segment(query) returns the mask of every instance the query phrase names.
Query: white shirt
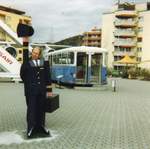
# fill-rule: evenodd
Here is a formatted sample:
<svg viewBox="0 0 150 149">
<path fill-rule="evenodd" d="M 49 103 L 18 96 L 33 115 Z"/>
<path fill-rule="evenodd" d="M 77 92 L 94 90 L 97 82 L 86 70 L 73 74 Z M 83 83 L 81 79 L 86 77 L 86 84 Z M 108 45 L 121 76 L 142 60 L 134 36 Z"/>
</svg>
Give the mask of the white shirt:
<svg viewBox="0 0 150 149">
<path fill-rule="evenodd" d="M 38 59 L 37 61 L 38 65 L 39 67 L 40 65 L 40 60 Z M 36 60 L 33 60 L 34 65 L 37 66 L 36 61 Z"/>
</svg>

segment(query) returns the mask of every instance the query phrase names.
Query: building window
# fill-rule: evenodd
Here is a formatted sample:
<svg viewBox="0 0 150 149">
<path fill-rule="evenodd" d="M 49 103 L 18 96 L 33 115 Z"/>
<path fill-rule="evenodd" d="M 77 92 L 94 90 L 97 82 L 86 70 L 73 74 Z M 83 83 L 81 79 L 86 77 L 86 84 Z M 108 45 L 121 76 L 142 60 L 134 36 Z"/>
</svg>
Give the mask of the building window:
<svg viewBox="0 0 150 149">
<path fill-rule="evenodd" d="M 143 28 L 141 26 L 139 29 L 138 27 L 138 32 L 142 32 L 143 30 Z"/>
<path fill-rule="evenodd" d="M 137 40 L 138 42 L 142 42 L 142 38 L 138 38 Z"/>
<path fill-rule="evenodd" d="M 139 62 L 141 62 L 141 57 L 137 57 L 136 60 Z"/>
<path fill-rule="evenodd" d="M 138 52 L 142 52 L 142 48 L 140 47 L 138 47 L 137 50 Z"/>
<path fill-rule="evenodd" d="M 125 10 L 135 10 L 135 4 L 125 3 L 121 4 L 119 4 L 118 7 L 118 9 Z"/>
<path fill-rule="evenodd" d="M 19 56 L 18 61 L 22 61 L 22 57 L 21 59 Z"/>
<path fill-rule="evenodd" d="M 114 61 L 117 61 L 121 59 L 123 57 L 121 56 L 114 56 Z"/>
<path fill-rule="evenodd" d="M 150 10 L 150 3 L 148 1 L 147 6 L 147 10 Z"/>
<path fill-rule="evenodd" d="M 19 50 L 19 54 L 22 54 L 22 50 Z"/>
<path fill-rule="evenodd" d="M 139 16 L 139 18 L 138 16 L 139 22 L 143 22 L 144 21 L 144 17 L 143 16 Z"/>
<path fill-rule="evenodd" d="M 131 48 L 126 48 L 126 52 L 131 52 Z"/>
</svg>

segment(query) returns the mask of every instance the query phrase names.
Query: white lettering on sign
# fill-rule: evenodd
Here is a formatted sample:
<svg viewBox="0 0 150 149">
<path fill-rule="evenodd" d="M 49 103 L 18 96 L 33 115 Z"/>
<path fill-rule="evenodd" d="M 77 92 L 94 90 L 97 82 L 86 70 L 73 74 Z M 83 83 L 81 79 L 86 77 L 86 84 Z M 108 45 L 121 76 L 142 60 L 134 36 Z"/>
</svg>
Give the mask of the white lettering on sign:
<svg viewBox="0 0 150 149">
<path fill-rule="evenodd" d="M 12 64 L 13 62 L 13 61 L 6 57 L 8 56 L 4 55 L 5 54 L 0 51 L 0 58 L 1 58 L 7 62 L 7 63 Z"/>
</svg>

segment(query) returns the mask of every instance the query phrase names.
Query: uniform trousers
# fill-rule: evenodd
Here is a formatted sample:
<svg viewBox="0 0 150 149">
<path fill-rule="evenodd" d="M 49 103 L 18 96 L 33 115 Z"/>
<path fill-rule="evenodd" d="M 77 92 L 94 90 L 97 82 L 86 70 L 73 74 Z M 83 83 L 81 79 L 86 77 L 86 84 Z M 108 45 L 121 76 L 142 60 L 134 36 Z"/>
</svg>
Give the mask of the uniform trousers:
<svg viewBox="0 0 150 149">
<path fill-rule="evenodd" d="M 40 93 L 39 93 L 35 95 L 30 95 L 26 96 L 27 110 L 27 130 L 29 131 L 33 128 L 38 130 L 38 127 L 39 129 L 42 125 L 44 128 L 45 124 L 45 109 L 44 111 L 45 105 L 45 95 L 44 95 Z"/>
</svg>

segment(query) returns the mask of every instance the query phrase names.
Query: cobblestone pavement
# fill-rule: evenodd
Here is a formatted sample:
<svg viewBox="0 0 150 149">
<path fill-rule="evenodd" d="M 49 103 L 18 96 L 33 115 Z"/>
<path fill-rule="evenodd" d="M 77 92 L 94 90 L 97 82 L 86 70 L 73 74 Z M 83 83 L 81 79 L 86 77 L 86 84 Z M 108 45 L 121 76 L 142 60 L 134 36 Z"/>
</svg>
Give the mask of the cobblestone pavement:
<svg viewBox="0 0 150 149">
<path fill-rule="evenodd" d="M 69 149 L 150 149 L 150 82 L 133 80 L 117 79 L 117 92 L 112 92 L 112 90 L 109 86 L 106 90 L 98 90 L 86 89 L 82 90 L 78 89 L 53 89 L 54 92 L 60 94 L 60 108 L 55 112 L 51 114 L 48 113 L 46 117 L 46 125 L 51 131 L 52 135 L 52 139 L 45 139 L 37 141 L 33 139 L 31 142 L 27 141 L 23 141 L 20 143 L 12 143 L 8 145 L 0 144 L 0 149 Z M 25 100 L 23 94 L 23 84 L 11 83 L 0 83 L 0 134 L 6 132 L 11 132 L 15 131 L 23 138 L 25 133 L 26 125 L 26 107 Z"/>
</svg>

